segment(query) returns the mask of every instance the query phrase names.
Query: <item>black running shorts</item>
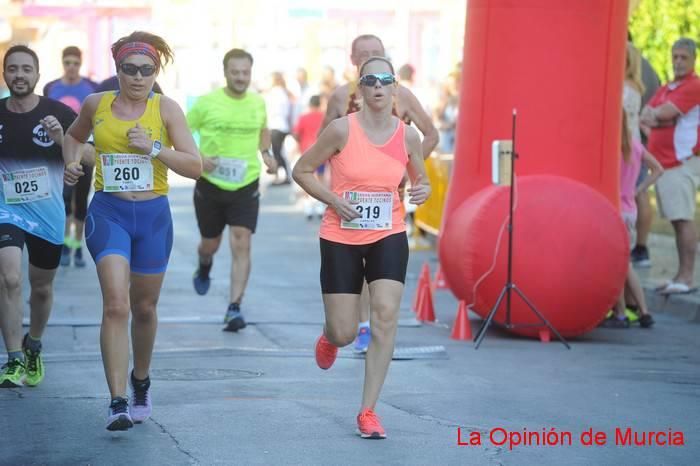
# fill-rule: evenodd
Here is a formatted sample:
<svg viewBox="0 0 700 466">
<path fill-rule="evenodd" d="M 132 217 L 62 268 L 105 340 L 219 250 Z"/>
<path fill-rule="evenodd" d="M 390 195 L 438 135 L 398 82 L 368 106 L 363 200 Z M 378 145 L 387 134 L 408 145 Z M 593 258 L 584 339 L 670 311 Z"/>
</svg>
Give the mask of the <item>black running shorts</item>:
<svg viewBox="0 0 700 466">
<path fill-rule="evenodd" d="M 200 233 L 203 238 L 211 239 L 219 237 L 226 225 L 244 227 L 254 233 L 256 229 L 259 209 L 259 180 L 254 182 L 235 191 L 223 190 L 201 177 L 196 184 L 194 192 L 194 202 L 196 215 Z"/>
<path fill-rule="evenodd" d="M 363 245 L 351 245 L 320 239 L 321 261 L 321 270 L 320 274 L 322 293 L 327 294 L 347 293 L 352 294 L 360 294 L 365 280 L 369 283 L 379 279 L 387 279 L 405 283 L 409 251 L 406 232 L 401 232 L 386 237 L 374 243 Z"/>
<path fill-rule="evenodd" d="M 57 245 L 47 241 L 39 237 L 26 232 L 13 224 L 5 223 L 0 224 L 0 249 L 11 246 L 14 246 L 22 249 L 26 243 L 29 259 L 29 263 L 35 267 L 47 270 L 53 270 L 57 268 L 59 264 L 62 250 L 62 245 Z"/>
</svg>

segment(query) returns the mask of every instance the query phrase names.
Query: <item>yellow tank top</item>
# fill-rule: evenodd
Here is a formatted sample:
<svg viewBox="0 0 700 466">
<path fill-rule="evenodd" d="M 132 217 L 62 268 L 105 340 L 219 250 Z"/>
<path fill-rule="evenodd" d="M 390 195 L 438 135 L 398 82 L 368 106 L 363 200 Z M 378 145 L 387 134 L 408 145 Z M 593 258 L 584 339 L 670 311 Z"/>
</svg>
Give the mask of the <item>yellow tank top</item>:
<svg viewBox="0 0 700 466">
<path fill-rule="evenodd" d="M 103 94 L 93 118 L 93 130 L 96 153 L 95 191 L 110 191 L 111 189 L 105 189 L 105 180 L 102 159 L 103 154 L 134 154 L 134 150 L 128 146 L 127 131 L 135 126 L 137 122 L 144 128 L 150 139 L 161 141 L 162 147 L 172 147 L 160 113 L 160 94 L 151 93 L 148 99 L 146 109 L 142 116 L 134 120 L 120 120 L 113 115 L 111 107 L 119 91 L 110 91 Z M 153 193 L 164 195 L 168 194 L 167 166 L 157 159 L 150 159 L 153 177 Z M 124 176 L 118 172 L 117 176 Z"/>
</svg>

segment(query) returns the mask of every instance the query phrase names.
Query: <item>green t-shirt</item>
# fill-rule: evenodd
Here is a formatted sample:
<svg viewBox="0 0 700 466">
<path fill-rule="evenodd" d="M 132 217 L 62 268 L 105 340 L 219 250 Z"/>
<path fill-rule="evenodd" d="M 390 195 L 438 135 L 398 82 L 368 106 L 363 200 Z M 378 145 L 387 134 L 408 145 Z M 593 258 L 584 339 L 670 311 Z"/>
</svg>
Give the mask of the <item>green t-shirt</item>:
<svg viewBox="0 0 700 466">
<path fill-rule="evenodd" d="M 219 157 L 220 163 L 216 170 L 201 175 L 206 179 L 222 189 L 234 191 L 248 185 L 258 179 L 260 175 L 261 163 L 258 154 L 261 130 L 266 127 L 267 118 L 264 100 L 260 95 L 248 91 L 241 100 L 228 96 L 222 88 L 200 97 L 187 114 L 187 121 L 192 133 L 200 133 L 200 151 L 203 157 Z"/>
</svg>

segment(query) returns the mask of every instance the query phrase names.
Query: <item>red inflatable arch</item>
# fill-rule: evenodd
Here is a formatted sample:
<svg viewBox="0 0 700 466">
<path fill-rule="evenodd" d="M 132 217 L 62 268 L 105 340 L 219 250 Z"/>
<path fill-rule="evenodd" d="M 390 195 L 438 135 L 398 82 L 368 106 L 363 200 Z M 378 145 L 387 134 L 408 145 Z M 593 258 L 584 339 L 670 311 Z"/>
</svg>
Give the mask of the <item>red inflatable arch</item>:
<svg viewBox="0 0 700 466">
<path fill-rule="evenodd" d="M 507 188 L 492 184 L 492 141 L 510 139 L 512 109 L 518 109 L 516 149 L 520 155 L 516 165 L 518 200 L 514 246 L 514 281 L 565 337 L 580 335 L 596 326 L 614 303 L 623 286 L 628 260 L 627 233 L 617 212 L 619 196 L 621 101 L 628 13 L 627 0 L 469 0 L 468 5 L 458 133 L 453 172 L 443 218 L 439 246 L 441 265 L 456 297 L 474 303 L 473 285 L 491 266 L 496 246 L 496 236 L 507 215 Z M 474 309 L 484 317 L 494 303 L 505 281 L 507 238 L 504 233 L 494 271 L 478 288 Z M 512 307 L 514 323 L 533 323 L 524 303 L 515 298 Z M 537 335 L 536 328 L 515 333 Z M 502 311 L 496 315 L 496 322 L 502 321 Z"/>
</svg>

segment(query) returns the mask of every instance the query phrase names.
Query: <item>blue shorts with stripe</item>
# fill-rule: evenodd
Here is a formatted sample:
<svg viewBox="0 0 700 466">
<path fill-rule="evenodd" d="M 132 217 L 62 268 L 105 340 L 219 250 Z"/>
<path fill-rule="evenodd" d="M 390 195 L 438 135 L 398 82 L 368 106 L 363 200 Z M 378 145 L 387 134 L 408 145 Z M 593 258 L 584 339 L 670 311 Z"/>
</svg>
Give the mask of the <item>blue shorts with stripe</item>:
<svg viewBox="0 0 700 466">
<path fill-rule="evenodd" d="M 88 209 L 88 213 L 85 223 L 85 237 L 87 246 L 96 264 L 104 257 L 113 254 L 120 255 L 126 258 L 133 273 L 146 274 L 160 274 L 166 270 L 173 243 L 173 224 L 168 200 L 166 196 L 144 201 L 128 201 L 104 192 L 96 192 Z"/>
</svg>

